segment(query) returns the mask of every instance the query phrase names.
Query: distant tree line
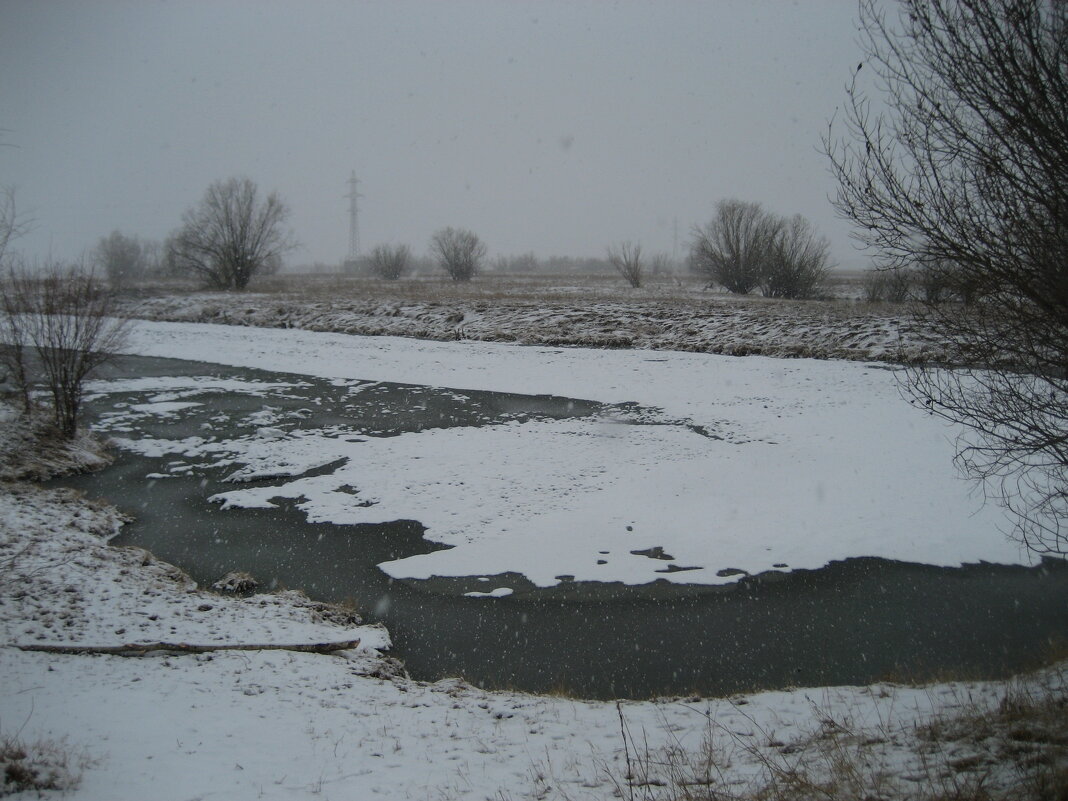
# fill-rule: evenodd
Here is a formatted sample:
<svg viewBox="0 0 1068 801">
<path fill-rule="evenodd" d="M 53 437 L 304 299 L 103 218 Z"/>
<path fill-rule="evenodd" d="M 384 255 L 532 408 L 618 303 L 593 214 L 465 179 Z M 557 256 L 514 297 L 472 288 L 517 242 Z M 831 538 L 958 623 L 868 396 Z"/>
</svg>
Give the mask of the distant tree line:
<svg viewBox="0 0 1068 801">
<path fill-rule="evenodd" d="M 254 277 L 279 272 L 284 255 L 296 246 L 288 226 L 289 208 L 275 192 L 263 195 L 249 178 L 235 177 L 211 183 L 200 201 L 184 212 L 181 225 L 162 244 L 115 231 L 99 240 L 93 260 L 112 288 L 122 289 L 149 276 L 194 277 L 211 289 L 244 290 Z M 806 298 L 818 295 L 830 266 L 829 245 L 800 214 L 787 219 L 769 213 L 758 204 L 726 199 L 717 205 L 716 215 L 707 225 L 695 228 L 688 261 L 691 270 L 731 292 L 745 295 L 758 289 L 765 297 Z M 540 259 L 532 253 L 499 256 L 488 262 L 486 244 L 471 230 L 451 226 L 437 230 L 430 238 L 427 256 L 415 256 L 407 244 L 377 244 L 368 254 L 342 264 L 345 272 L 393 281 L 409 275 L 439 272 L 458 282 L 467 282 L 480 273 L 618 273 L 632 288 L 641 288 L 647 277 L 674 274 L 679 266 L 665 253 L 646 255 L 639 243 L 626 242 L 608 247 L 604 258 L 553 256 Z M 334 269 L 327 265 L 320 265 L 320 273 Z"/>
</svg>

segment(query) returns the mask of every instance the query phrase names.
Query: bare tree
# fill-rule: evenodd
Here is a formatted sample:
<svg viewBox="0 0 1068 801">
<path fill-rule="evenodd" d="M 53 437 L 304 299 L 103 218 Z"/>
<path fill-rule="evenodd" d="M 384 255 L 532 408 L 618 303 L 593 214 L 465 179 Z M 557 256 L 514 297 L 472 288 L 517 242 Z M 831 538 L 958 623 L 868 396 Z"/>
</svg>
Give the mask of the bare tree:
<svg viewBox="0 0 1068 801">
<path fill-rule="evenodd" d="M 955 371 L 919 367 L 910 374 L 912 397 L 931 412 L 965 426 L 958 448 L 958 464 L 1017 514 L 1019 539 L 1035 551 L 1068 552 L 1068 152 L 1068 4 L 1054 0 L 901 0 L 897 17 L 888 17 L 881 2 L 862 0 L 860 20 L 861 41 L 866 54 L 847 89 L 843 133 L 831 128 L 823 144 L 839 184 L 836 205 L 841 214 L 855 223 L 855 237 L 873 252 L 877 265 L 890 270 L 915 265 L 921 271 L 952 264 L 960 295 L 968 294 L 971 304 L 925 303 L 922 313 L 942 334 Z M 880 105 L 872 105 L 863 82 L 868 75 Z"/>
<path fill-rule="evenodd" d="M 100 239 L 94 254 L 96 263 L 106 276 L 111 287 L 115 289 L 119 289 L 141 278 L 145 271 L 146 257 L 142 242 L 136 237 L 123 235 L 120 231 L 116 230 L 109 235 Z"/>
<path fill-rule="evenodd" d="M 0 362 L 6 371 L 5 382 L 13 385 L 19 396 L 23 415 L 29 415 L 33 409 L 28 361 L 29 343 L 20 296 L 23 292 L 21 284 L 22 274 L 8 266 L 6 275 L 0 279 L 0 327 L 3 343 L 0 347 Z"/>
<path fill-rule="evenodd" d="M 539 259 L 531 252 L 522 254 L 509 256 L 501 254 L 494 259 L 493 270 L 501 273 L 508 272 L 518 274 L 532 274 L 538 272 L 540 268 Z"/>
<path fill-rule="evenodd" d="M 284 227 L 290 211 L 274 192 L 261 200 L 255 183 L 247 178 L 231 178 L 211 184 L 199 204 L 183 213 L 183 226 L 171 236 L 168 245 L 168 257 L 175 270 L 200 276 L 211 288 L 243 290 L 255 274 L 280 266 L 282 255 L 296 246 L 291 233 Z"/>
<path fill-rule="evenodd" d="M 31 222 L 19 213 L 16 202 L 16 193 L 13 187 L 5 186 L 0 188 L 0 267 L 4 267 L 10 246 L 14 241 L 28 232 L 31 226 Z"/>
<path fill-rule="evenodd" d="M 807 220 L 799 214 L 789 219 L 781 220 L 766 252 L 760 275 L 762 294 L 766 297 L 793 298 L 811 298 L 817 296 L 822 288 L 830 267 L 830 245 L 827 239 L 816 234 Z"/>
<path fill-rule="evenodd" d="M 650 273 L 654 276 L 670 275 L 673 271 L 673 265 L 671 257 L 665 253 L 659 253 L 652 256 L 649 263 L 650 269 Z"/>
<path fill-rule="evenodd" d="M 868 270 L 864 277 L 864 283 L 865 299 L 869 302 L 905 303 L 911 296 L 911 289 L 915 277 L 911 269 L 902 267 L 894 269 L 874 269 Z"/>
<path fill-rule="evenodd" d="M 608 247 L 607 252 L 607 260 L 612 266 L 628 283 L 633 288 L 640 288 L 644 277 L 644 264 L 642 260 L 642 252 L 640 244 L 625 242 L 616 247 Z"/>
<path fill-rule="evenodd" d="M 5 359 L 19 382 L 26 412 L 30 410 L 31 369 L 27 358 L 31 347 L 52 400 L 53 421 L 57 434 L 65 439 L 74 439 L 83 398 L 84 381 L 93 370 L 113 358 L 125 339 L 129 321 L 114 316 L 113 294 L 98 278 L 75 267 L 52 264 L 39 273 L 22 268 L 11 268 L 0 285 L 0 308 L 7 345 Z"/>
<path fill-rule="evenodd" d="M 486 245 L 470 230 L 447 227 L 436 232 L 431 239 L 431 252 L 438 262 L 440 267 L 455 281 L 468 281 L 477 273 L 486 254 Z"/>
<path fill-rule="evenodd" d="M 140 240 L 142 254 L 143 276 L 158 277 L 166 275 L 167 259 L 166 245 L 158 240 L 148 239 Z"/>
<path fill-rule="evenodd" d="M 711 283 L 719 284 L 734 294 L 747 294 L 760 285 L 762 272 L 781 222 L 766 212 L 760 204 L 729 199 L 717 203 L 715 216 L 706 226 L 695 228 L 690 259 L 692 268 Z"/>
<path fill-rule="evenodd" d="M 0 292 L 0 331 L 2 335 L 0 346 L 0 364 L 5 368 L 6 374 L 1 380 L 13 383 L 20 396 L 23 412 L 28 413 L 32 407 L 26 371 L 26 344 L 22 321 L 11 299 L 6 292 Z M 10 245 L 29 230 L 30 223 L 18 213 L 14 187 L 1 187 L 0 192 L 0 271 L 12 270 Z"/>
<path fill-rule="evenodd" d="M 372 249 L 369 259 L 369 269 L 373 276 L 388 280 L 397 280 L 409 270 L 410 250 L 407 245 L 379 245 Z"/>
</svg>

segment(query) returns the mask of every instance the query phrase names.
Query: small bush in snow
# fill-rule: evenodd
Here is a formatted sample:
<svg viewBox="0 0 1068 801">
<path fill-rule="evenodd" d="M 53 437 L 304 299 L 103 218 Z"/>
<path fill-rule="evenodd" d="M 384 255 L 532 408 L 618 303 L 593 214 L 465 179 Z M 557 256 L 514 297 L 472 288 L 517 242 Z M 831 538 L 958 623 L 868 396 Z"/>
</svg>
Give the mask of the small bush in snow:
<svg viewBox="0 0 1068 801">
<path fill-rule="evenodd" d="M 373 276 L 388 280 L 397 280 L 409 271 L 410 251 L 406 245 L 379 245 L 372 250 L 368 262 L 368 269 Z"/>
<path fill-rule="evenodd" d="M 14 737 L 0 738 L 0 796 L 23 792 L 48 790 L 69 791 L 75 789 L 79 784 L 82 770 L 91 763 L 86 754 L 74 754 L 65 743 L 47 740 L 27 744 Z"/>
</svg>

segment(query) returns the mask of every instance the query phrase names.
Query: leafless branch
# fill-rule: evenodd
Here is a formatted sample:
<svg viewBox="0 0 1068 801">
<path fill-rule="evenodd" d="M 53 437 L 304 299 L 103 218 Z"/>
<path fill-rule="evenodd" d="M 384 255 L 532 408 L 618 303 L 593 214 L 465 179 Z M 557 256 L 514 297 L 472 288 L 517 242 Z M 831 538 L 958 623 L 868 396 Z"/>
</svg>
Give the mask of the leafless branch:
<svg viewBox="0 0 1068 801">
<path fill-rule="evenodd" d="M 644 265 L 642 259 L 642 250 L 640 244 L 625 242 L 616 247 L 608 247 L 607 252 L 607 259 L 613 267 L 628 283 L 633 288 L 641 288 L 644 276 Z"/>
<path fill-rule="evenodd" d="M 823 144 L 839 186 L 835 203 L 841 215 L 854 223 L 854 235 L 882 269 L 915 271 L 924 282 L 922 316 L 943 335 L 953 371 L 922 367 L 911 370 L 909 387 L 916 404 L 965 427 L 957 459 L 966 474 L 984 482 L 1018 516 L 1018 537 L 1031 549 L 1065 553 L 1068 510 L 1068 139 L 1068 5 L 1056 0 L 901 0 L 896 18 L 886 15 L 883 2 L 862 0 L 860 30 L 866 57 L 848 85 L 841 128 L 830 128 Z M 886 111 L 874 111 L 873 96 L 881 100 Z"/>
<path fill-rule="evenodd" d="M 244 289 L 255 274 L 276 269 L 283 255 L 296 246 L 292 236 L 284 226 L 289 214 L 288 208 L 274 192 L 261 200 L 255 183 L 247 178 L 232 178 L 211 184 L 198 205 L 187 210 L 183 216 L 183 225 L 168 241 L 168 257 L 173 270 L 198 275 L 210 286 L 217 289 Z"/>
<path fill-rule="evenodd" d="M 477 273 L 486 254 L 486 246 L 473 231 L 448 227 L 436 232 L 431 239 L 431 252 L 445 272 L 455 281 L 469 281 Z"/>
</svg>

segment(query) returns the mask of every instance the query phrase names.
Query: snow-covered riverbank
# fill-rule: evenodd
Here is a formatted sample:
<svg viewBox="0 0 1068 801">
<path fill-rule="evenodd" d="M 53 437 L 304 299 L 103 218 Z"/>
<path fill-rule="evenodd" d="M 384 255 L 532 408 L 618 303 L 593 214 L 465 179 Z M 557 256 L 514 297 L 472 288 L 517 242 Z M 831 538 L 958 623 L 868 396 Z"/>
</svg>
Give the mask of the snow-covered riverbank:
<svg viewBox="0 0 1068 801">
<path fill-rule="evenodd" d="M 456 679 L 430 684 L 409 681 L 385 655 L 389 634 L 292 592 L 231 599 L 193 587 L 182 573 L 141 551 L 106 545 L 119 520 L 111 509 L 64 491 L 8 482 L 0 485 L 0 749 L 10 790 L 15 776 L 50 778 L 83 799 L 206 798 L 550 799 L 679 798 L 695 788 L 716 798 L 795 798 L 804 786 L 821 785 L 820 798 L 929 799 L 954 788 L 982 787 L 994 799 L 1041 798 L 1041 788 L 1065 779 L 1065 667 L 1050 668 L 1012 682 L 958 682 L 915 688 L 885 683 L 871 687 L 801 688 L 721 699 L 689 698 L 615 704 L 477 690 Z M 722 360 L 707 355 L 531 348 L 155 323 L 137 327 L 129 351 L 149 355 L 196 359 L 352 381 L 377 380 L 570 396 L 654 408 L 655 423 L 727 450 L 683 456 L 686 468 L 710 470 L 693 493 L 749 487 L 734 519 L 826 520 L 821 504 L 897 529 L 915 513 L 935 532 L 944 520 L 952 535 L 903 542 L 919 560 L 998 558 L 1004 545 L 961 483 L 951 474 L 949 433 L 898 398 L 892 374 L 857 364 Z M 330 655 L 271 650 L 125 656 L 36 653 L 17 646 L 49 643 L 105 646 L 158 641 L 214 645 L 358 639 L 359 648 Z M 868 545 L 838 529 L 807 552 L 821 560 Z M 679 449 L 667 446 L 640 469 L 683 478 L 671 463 Z M 763 459 L 717 459 L 751 446 L 770 455 Z M 601 495 L 606 512 L 626 494 Z M 158 404 L 196 402 L 187 396 L 157 399 Z"/>
<path fill-rule="evenodd" d="M 839 782 L 847 799 L 854 787 L 831 769 L 846 759 L 887 798 L 913 798 L 949 783 L 978 782 L 997 797 L 1017 798 L 1030 773 L 1063 758 L 1064 748 L 1049 740 L 1063 734 L 1031 726 L 1033 741 L 1016 744 L 1019 759 L 1005 756 L 1005 726 L 922 727 L 949 714 L 985 720 L 1003 697 L 1064 705 L 1063 669 L 1043 671 L 1013 686 L 1001 682 L 955 683 L 923 687 L 807 688 L 710 701 L 696 698 L 614 704 L 481 691 L 456 680 L 427 684 L 409 681 L 375 653 L 388 642 L 379 628 L 354 625 L 292 592 L 237 600 L 193 588 L 181 573 L 138 550 L 105 545 L 118 522 L 110 508 L 89 504 L 68 491 L 5 483 L 0 489 L 0 759 L 11 776 L 32 774 L 73 790 L 72 797 L 105 801 L 152 798 L 607 799 L 628 792 L 628 768 L 649 798 L 671 798 L 685 780 L 737 798 L 783 781 L 789 768 L 799 777 Z M 219 644 L 341 639 L 361 638 L 359 649 L 330 655 L 261 650 L 133 657 L 28 653 L 17 645 L 52 643 L 107 645 L 162 640 Z"/>
</svg>

